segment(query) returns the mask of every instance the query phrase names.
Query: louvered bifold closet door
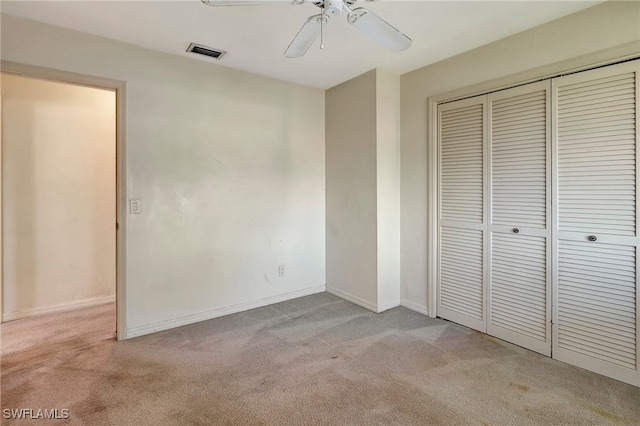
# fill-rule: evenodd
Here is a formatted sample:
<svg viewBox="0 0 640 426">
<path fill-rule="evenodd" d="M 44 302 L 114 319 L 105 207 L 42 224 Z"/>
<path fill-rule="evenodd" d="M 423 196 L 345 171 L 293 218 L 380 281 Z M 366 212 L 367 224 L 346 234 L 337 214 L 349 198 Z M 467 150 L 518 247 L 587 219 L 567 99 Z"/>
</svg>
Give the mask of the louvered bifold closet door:
<svg viewBox="0 0 640 426">
<path fill-rule="evenodd" d="M 554 312 L 555 324 L 553 336 L 554 358 L 571 363 L 632 384 L 640 385 L 640 374 L 638 370 L 639 335 L 638 312 L 638 207 L 637 202 L 638 154 L 637 150 L 638 128 L 637 104 L 638 92 L 637 77 L 640 64 L 636 61 L 558 78 L 553 81 L 553 101 L 556 111 L 553 124 L 555 193 L 556 239 L 554 243 L 557 259 L 557 274 L 554 285 Z"/>
<path fill-rule="evenodd" d="M 439 122 L 439 212 L 439 261 L 438 310 L 439 316 L 483 332 L 486 331 L 485 318 L 484 252 L 485 242 L 484 238 L 485 198 L 484 194 L 485 152 L 485 96 L 450 103 L 438 106 Z"/>
<path fill-rule="evenodd" d="M 551 309 L 550 305 L 551 263 L 551 182 L 550 81 L 544 81 L 488 95 L 489 120 L 490 176 L 490 235 L 487 322 L 487 333 L 546 355 L 551 355 Z"/>
</svg>

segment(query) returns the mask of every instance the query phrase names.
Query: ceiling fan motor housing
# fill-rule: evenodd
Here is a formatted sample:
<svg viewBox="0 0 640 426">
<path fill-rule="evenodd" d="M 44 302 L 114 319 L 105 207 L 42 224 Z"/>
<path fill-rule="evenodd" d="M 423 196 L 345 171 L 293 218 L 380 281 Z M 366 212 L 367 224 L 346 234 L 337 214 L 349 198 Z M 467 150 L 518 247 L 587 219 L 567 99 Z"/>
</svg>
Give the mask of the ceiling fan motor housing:
<svg viewBox="0 0 640 426">
<path fill-rule="evenodd" d="M 343 4 L 343 0 L 325 0 L 325 14 L 327 14 L 331 16 L 336 16 L 340 14 L 342 10 Z"/>
<path fill-rule="evenodd" d="M 322 0 L 324 1 L 319 1 L 312 3 L 316 6 L 324 9 L 324 14 L 331 16 L 335 16 L 339 15 L 342 11 L 343 7 L 343 0 Z M 351 0 L 347 0 L 348 3 Z M 355 0 L 351 1 L 355 3 Z"/>
</svg>

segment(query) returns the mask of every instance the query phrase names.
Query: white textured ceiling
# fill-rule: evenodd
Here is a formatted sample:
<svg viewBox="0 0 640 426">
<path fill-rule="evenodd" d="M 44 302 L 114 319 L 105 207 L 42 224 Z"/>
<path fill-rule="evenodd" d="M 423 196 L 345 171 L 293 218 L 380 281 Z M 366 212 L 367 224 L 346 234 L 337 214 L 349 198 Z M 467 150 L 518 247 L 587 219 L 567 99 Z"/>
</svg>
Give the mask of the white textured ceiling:
<svg viewBox="0 0 640 426">
<path fill-rule="evenodd" d="M 291 40 L 308 17 L 321 11 L 314 4 L 292 5 L 285 1 L 256 6 L 210 7 L 197 0 L 172 1 L 0 1 L 1 12 L 122 41 L 156 50 L 192 58 L 304 85 L 326 89 L 376 67 L 401 74 L 600 3 L 596 1 L 415 1 L 384 0 L 374 3 L 359 0 L 355 5 L 371 10 L 411 37 L 414 43 L 408 50 L 399 53 L 389 52 L 348 24 L 345 14 L 333 18 L 325 28 L 323 51 L 316 42 L 302 59 L 286 59 L 283 54 Z M 191 41 L 228 51 L 220 61 L 185 52 Z"/>
</svg>

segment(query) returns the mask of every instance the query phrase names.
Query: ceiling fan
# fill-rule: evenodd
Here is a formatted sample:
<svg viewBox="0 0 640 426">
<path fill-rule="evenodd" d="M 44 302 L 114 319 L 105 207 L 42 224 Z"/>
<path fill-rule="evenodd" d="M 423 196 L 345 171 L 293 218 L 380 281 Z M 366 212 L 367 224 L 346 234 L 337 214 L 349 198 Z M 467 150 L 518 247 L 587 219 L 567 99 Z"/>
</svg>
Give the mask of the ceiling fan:
<svg viewBox="0 0 640 426">
<path fill-rule="evenodd" d="M 391 51 L 402 51 L 408 48 L 412 43 L 411 39 L 384 20 L 370 11 L 360 7 L 352 9 L 357 0 L 290 0 L 291 4 L 298 5 L 305 3 L 311 3 L 321 9 L 321 13 L 309 17 L 285 51 L 285 56 L 289 58 L 297 58 L 303 56 L 318 37 L 322 37 L 323 28 L 329 21 L 331 17 L 340 15 L 344 10 L 347 14 L 347 22 L 355 27 L 368 36 L 377 41 Z M 242 6 L 266 4 L 275 0 L 200 0 L 205 4 L 212 6 Z"/>
</svg>

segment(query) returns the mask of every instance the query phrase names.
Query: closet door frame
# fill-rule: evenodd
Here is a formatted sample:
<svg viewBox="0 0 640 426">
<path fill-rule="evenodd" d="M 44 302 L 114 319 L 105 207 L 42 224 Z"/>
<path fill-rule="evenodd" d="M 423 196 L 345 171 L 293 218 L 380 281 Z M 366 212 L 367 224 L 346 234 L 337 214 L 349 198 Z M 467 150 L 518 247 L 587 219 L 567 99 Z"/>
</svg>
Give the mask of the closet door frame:
<svg viewBox="0 0 640 426">
<path fill-rule="evenodd" d="M 507 76 L 431 96 L 425 99 L 427 116 L 426 140 L 427 146 L 426 193 L 426 273 L 425 292 L 422 300 L 405 301 L 406 306 L 434 318 L 442 315 L 438 310 L 439 256 L 440 226 L 439 219 L 440 183 L 439 158 L 438 108 L 441 104 L 483 95 L 539 81 L 625 62 L 640 59 L 640 55 L 637 49 L 637 43 L 632 42 L 590 54 L 531 69 Z M 556 236 L 552 234 L 551 245 L 551 270 L 552 274 L 551 287 L 552 294 L 556 294 L 555 284 L 557 280 Z M 555 194 L 552 193 L 552 233 L 555 233 L 557 216 Z M 557 313 L 553 304 L 551 305 L 552 337 L 554 332 Z M 622 380 L 640 387 L 640 372 L 629 380 Z M 640 319 L 637 319 L 637 341 L 640 342 Z M 640 297 L 636 297 L 636 311 L 640 314 Z M 636 259 L 636 266 L 640 272 L 640 259 Z M 640 296 L 640 284 L 636 284 L 637 295 Z M 640 100 L 640 91 L 637 87 L 636 99 Z M 556 178 L 555 171 L 552 170 L 551 180 Z M 556 155 L 553 151 L 555 144 L 552 143 L 552 155 Z M 637 133 L 640 129 L 640 122 L 636 127 Z M 640 192 L 640 180 L 638 180 L 638 192 Z M 552 295 L 552 303 L 556 300 Z"/>
<path fill-rule="evenodd" d="M 485 94 L 567 74 L 609 65 L 628 60 L 640 58 L 636 42 L 629 42 L 624 44 L 585 55 L 530 69 L 494 79 L 488 80 L 457 89 L 434 94 L 425 98 L 426 108 L 426 160 L 427 164 L 425 172 L 426 186 L 426 215 L 425 219 L 426 231 L 425 239 L 426 275 L 424 284 L 426 288 L 424 294 L 415 300 L 405 300 L 405 304 L 415 310 L 435 319 L 440 314 L 437 310 L 437 267 L 438 263 L 437 244 L 439 240 L 438 207 L 439 198 L 438 131 L 438 105 L 452 101 Z"/>
</svg>

